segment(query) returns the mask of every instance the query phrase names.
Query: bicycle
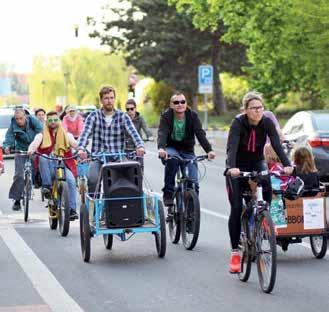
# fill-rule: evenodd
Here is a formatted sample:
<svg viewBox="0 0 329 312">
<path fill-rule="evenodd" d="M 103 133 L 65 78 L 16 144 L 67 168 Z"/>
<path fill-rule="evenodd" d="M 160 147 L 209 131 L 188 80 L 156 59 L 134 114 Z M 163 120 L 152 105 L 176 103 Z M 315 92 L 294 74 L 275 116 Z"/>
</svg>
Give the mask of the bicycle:
<svg viewBox="0 0 329 312">
<path fill-rule="evenodd" d="M 161 258 L 165 257 L 166 249 L 166 237 L 165 220 L 162 203 L 155 193 L 151 195 L 142 189 L 142 175 L 139 161 L 124 161 L 124 158 L 132 157 L 135 153 L 110 153 L 102 152 L 100 153 L 89 153 L 90 158 L 101 160 L 103 164 L 100 171 L 98 181 L 95 189 L 95 193 L 88 194 L 86 185 L 88 168 L 87 164 L 82 163 L 78 169 L 80 192 L 81 197 L 80 216 L 80 237 L 82 257 L 85 262 L 89 262 L 91 254 L 91 238 L 102 234 L 106 250 L 112 249 L 113 239 L 115 237 L 122 241 L 127 241 L 136 234 L 141 233 L 150 233 L 154 235 L 157 254 Z M 118 181 L 124 182 L 119 188 L 115 187 L 118 192 L 110 192 L 108 186 L 111 187 L 112 183 L 118 185 Z M 120 174 L 111 175 L 112 170 Z"/>
<path fill-rule="evenodd" d="M 274 225 L 270 215 L 268 202 L 264 201 L 262 191 L 261 178 L 269 174 L 267 170 L 260 172 L 240 172 L 240 178 L 247 178 L 257 183 L 256 197 L 255 199 L 250 189 L 243 192 L 244 203 L 241 218 L 241 228 L 240 241 L 242 253 L 241 268 L 241 273 L 239 273 L 239 279 L 244 282 L 248 281 L 251 271 L 251 265 L 253 261 L 256 261 L 260 286 L 263 292 L 270 293 L 274 287 L 276 279 L 277 260 L 276 235 Z"/>
<path fill-rule="evenodd" d="M 35 154 L 39 156 L 49 160 L 56 161 L 55 178 L 52 184 L 50 197 L 47 205 L 48 209 L 48 213 L 49 225 L 52 230 L 56 230 L 59 223 L 59 230 L 60 234 L 64 237 L 68 235 L 69 231 L 70 223 L 71 219 L 70 218 L 70 210 L 68 204 L 68 199 L 70 195 L 68 191 L 68 186 L 66 181 L 65 170 L 65 166 L 64 161 L 76 158 L 77 154 L 72 155 L 74 156 L 63 158 L 65 157 L 52 157 L 36 152 Z"/>
<path fill-rule="evenodd" d="M 24 156 L 28 156 L 25 162 L 23 171 L 24 173 L 24 185 L 22 197 L 22 201 L 24 209 L 24 221 L 26 222 L 28 221 L 29 211 L 29 201 L 32 200 L 32 190 L 33 186 L 32 177 L 32 164 L 31 159 L 27 153 L 26 151 L 12 151 L 13 153 Z"/>
<path fill-rule="evenodd" d="M 169 158 L 177 160 L 180 164 L 182 170 L 178 170 L 176 177 L 176 186 L 173 195 L 173 206 L 168 207 L 168 212 L 166 220 L 168 224 L 170 238 L 172 243 L 177 244 L 179 241 L 181 235 L 184 247 L 188 250 L 192 250 L 196 245 L 199 236 L 200 226 L 200 204 L 198 195 L 195 189 L 195 181 L 189 178 L 188 171 L 188 165 L 208 159 L 207 155 L 196 156 L 192 159 L 184 159 L 176 155 L 174 156 L 169 156 Z"/>
</svg>

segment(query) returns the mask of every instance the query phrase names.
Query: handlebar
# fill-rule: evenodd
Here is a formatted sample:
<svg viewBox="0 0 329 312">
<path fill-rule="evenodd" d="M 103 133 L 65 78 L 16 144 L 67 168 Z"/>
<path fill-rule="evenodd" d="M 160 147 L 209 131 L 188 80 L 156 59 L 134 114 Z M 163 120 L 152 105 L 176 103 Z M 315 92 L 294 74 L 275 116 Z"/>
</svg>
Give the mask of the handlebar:
<svg viewBox="0 0 329 312">
<path fill-rule="evenodd" d="M 61 160 L 66 161 L 64 160 L 69 160 L 77 158 L 78 154 L 76 151 L 72 156 L 68 157 L 57 157 L 59 156 L 51 157 L 44 154 L 38 153 L 40 152 L 35 152 L 35 154 L 39 156 L 49 160 L 53 160 L 58 161 L 56 160 Z"/>
<path fill-rule="evenodd" d="M 17 150 L 11 150 L 12 153 L 22 155 L 28 155 L 27 151 Z"/>
<path fill-rule="evenodd" d="M 202 161 L 206 159 L 208 159 L 208 155 L 203 155 L 195 156 L 195 157 L 191 159 L 187 159 L 180 157 L 182 156 L 174 155 L 169 155 L 167 159 L 174 159 L 179 161 L 180 163 L 185 164 L 196 162 Z"/>
</svg>

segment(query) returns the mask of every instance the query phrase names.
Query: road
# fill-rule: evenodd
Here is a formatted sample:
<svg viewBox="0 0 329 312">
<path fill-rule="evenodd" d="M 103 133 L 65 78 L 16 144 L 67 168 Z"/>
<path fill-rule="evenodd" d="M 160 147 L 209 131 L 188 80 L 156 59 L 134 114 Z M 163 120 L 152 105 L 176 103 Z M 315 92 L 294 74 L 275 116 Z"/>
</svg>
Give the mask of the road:
<svg viewBox="0 0 329 312">
<path fill-rule="evenodd" d="M 276 285 L 272 294 L 266 295 L 260 291 L 255 265 L 249 283 L 241 283 L 237 277 L 228 273 L 228 264 L 230 247 L 227 226 L 227 220 L 229 209 L 222 172 L 224 167 L 224 154 L 219 147 L 218 158 L 214 161 L 200 166 L 200 171 L 205 174 L 201 184 L 201 195 L 202 217 L 200 238 L 194 251 L 186 251 L 181 244 L 175 245 L 168 243 L 166 256 L 163 260 L 157 257 L 153 235 L 138 235 L 125 243 L 115 240 L 111 251 L 106 250 L 100 237 L 92 239 L 91 263 L 83 263 L 81 256 L 78 221 L 73 222 L 68 237 L 62 238 L 57 231 L 49 230 L 46 211 L 40 197 L 39 190 L 35 190 L 34 199 L 31 203 L 30 221 L 24 225 L 22 212 L 12 212 L 11 207 L 12 203 L 7 197 L 13 173 L 13 160 L 6 160 L 6 172 L 0 179 L 1 220 L 0 225 L 0 311 L 88 311 L 92 312 L 111 311 L 131 312 L 144 311 L 245 311 L 256 311 L 260 310 L 273 311 L 327 311 L 329 306 L 329 256 L 319 261 L 313 257 L 308 242 L 291 246 L 286 254 L 278 247 L 278 271 Z M 148 181 L 155 191 L 160 192 L 163 179 L 163 167 L 157 157 L 155 145 L 148 142 L 145 172 Z"/>
</svg>

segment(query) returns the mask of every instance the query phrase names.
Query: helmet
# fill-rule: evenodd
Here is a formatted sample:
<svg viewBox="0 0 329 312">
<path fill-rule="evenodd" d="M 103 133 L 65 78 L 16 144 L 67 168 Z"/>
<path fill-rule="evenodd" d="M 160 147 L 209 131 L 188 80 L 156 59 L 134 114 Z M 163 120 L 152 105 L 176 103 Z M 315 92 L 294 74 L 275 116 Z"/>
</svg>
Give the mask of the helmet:
<svg viewBox="0 0 329 312">
<path fill-rule="evenodd" d="M 285 191 L 284 192 L 284 197 L 289 200 L 293 200 L 297 199 L 302 195 L 304 188 L 304 183 L 302 179 L 298 177 L 293 177 L 288 183 Z"/>
</svg>

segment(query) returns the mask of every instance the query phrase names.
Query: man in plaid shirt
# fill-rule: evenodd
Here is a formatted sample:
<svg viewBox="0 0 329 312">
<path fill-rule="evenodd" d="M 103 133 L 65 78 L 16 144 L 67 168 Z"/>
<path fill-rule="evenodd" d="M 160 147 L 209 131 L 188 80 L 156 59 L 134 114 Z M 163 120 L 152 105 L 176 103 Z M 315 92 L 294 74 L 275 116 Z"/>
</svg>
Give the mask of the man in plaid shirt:
<svg viewBox="0 0 329 312">
<path fill-rule="evenodd" d="M 129 116 L 121 111 L 113 108 L 114 106 L 116 95 L 114 88 L 110 87 L 104 87 L 99 91 L 100 100 L 102 104 L 102 108 L 89 114 L 85 122 L 83 131 L 78 142 L 79 150 L 79 156 L 83 159 L 88 158 L 85 149 L 88 143 L 88 139 L 91 134 L 92 138 L 92 153 L 99 153 L 103 152 L 112 153 L 122 153 L 124 150 L 125 130 L 131 135 L 136 147 L 136 155 L 141 157 L 145 154 L 144 143 L 135 128 Z M 88 188 L 90 193 L 94 193 L 99 174 L 102 164 L 100 160 L 96 160 L 91 162 L 88 175 Z"/>
</svg>

